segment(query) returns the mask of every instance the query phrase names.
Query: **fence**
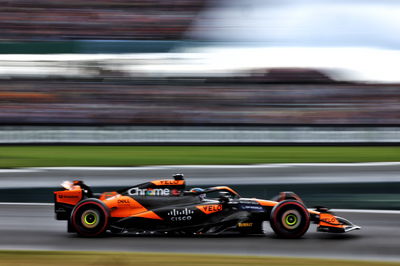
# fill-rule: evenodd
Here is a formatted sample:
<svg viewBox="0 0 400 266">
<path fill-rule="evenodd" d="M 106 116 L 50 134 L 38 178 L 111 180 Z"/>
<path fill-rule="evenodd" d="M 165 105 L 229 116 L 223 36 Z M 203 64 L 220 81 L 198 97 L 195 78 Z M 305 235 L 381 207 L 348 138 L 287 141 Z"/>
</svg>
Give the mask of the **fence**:
<svg viewBox="0 0 400 266">
<path fill-rule="evenodd" d="M 0 127 L 0 144 L 54 144 L 73 143 L 92 144 L 96 143 L 103 144 L 111 143 L 130 144 L 232 144 L 236 145 L 245 144 L 280 144 L 284 143 L 291 144 L 366 144 L 371 143 L 388 144 L 400 143 L 400 127 L 378 127 L 366 128 L 352 127 L 264 127 L 258 128 L 228 127 L 208 127 L 204 128 L 194 127 Z"/>
</svg>

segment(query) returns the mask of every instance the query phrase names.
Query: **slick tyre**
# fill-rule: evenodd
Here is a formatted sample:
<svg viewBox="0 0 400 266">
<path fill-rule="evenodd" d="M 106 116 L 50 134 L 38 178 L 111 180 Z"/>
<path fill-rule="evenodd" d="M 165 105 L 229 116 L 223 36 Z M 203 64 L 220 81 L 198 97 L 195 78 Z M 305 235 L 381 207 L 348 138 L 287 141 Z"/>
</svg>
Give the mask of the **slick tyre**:
<svg viewBox="0 0 400 266">
<path fill-rule="evenodd" d="M 310 216 L 308 211 L 305 206 L 301 203 L 297 201 L 291 200 L 286 200 L 279 203 L 273 208 L 271 212 L 270 223 L 271 227 L 278 237 L 283 238 L 299 238 L 304 235 L 307 231 L 309 227 L 310 223 Z"/>
<path fill-rule="evenodd" d="M 109 221 L 109 211 L 108 207 L 104 205 L 104 203 L 99 200 L 95 199 L 86 199 L 77 204 L 73 210 L 71 214 L 70 223 L 72 228 L 76 231 L 78 235 L 86 237 L 95 237 L 100 236 L 105 233 L 108 227 Z"/>
</svg>

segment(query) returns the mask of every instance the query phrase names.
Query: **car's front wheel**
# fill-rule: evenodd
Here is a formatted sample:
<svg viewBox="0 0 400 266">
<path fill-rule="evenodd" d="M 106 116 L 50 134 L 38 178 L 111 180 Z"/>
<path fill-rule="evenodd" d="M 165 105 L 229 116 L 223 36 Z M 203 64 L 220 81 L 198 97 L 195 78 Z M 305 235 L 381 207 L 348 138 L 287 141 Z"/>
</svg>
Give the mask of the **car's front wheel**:
<svg viewBox="0 0 400 266">
<path fill-rule="evenodd" d="M 310 223 L 310 216 L 308 211 L 304 205 L 300 202 L 292 200 L 288 200 L 278 203 L 272 210 L 270 220 L 270 224 L 273 230 L 277 235 L 278 237 L 287 238 L 299 238 L 304 235 L 307 231 L 309 227 Z"/>
<path fill-rule="evenodd" d="M 97 199 L 88 199 L 84 200 L 77 204 L 71 214 L 71 218 L 70 223 L 73 228 L 79 235 L 89 237 L 93 237 L 101 235 L 107 230 L 109 221 L 109 211 L 108 207 L 103 204 L 104 203 Z"/>
</svg>

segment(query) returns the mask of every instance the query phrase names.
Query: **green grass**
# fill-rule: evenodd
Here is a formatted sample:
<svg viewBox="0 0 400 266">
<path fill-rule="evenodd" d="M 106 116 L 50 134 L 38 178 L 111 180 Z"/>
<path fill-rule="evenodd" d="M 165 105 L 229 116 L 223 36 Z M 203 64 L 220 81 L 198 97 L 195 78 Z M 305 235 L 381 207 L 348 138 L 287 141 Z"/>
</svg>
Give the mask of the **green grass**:
<svg viewBox="0 0 400 266">
<path fill-rule="evenodd" d="M 127 253 L 105 252 L 68 252 L 46 251 L 0 251 L 0 265 L 24 265 L 33 266 L 37 265 L 78 266 L 82 265 L 111 266 L 123 266 L 127 265 L 144 266 L 156 266 L 160 265 L 165 266 L 188 265 L 194 266 L 199 265 L 205 265 L 209 266 L 220 265 L 229 265 L 233 266 L 237 265 L 246 266 L 256 265 L 293 266 L 318 266 L 322 265 L 327 266 L 374 266 L 383 265 L 387 266 L 400 265 L 400 263 L 392 262 L 353 261 L 349 260 L 316 259 L 294 258 L 265 257 L 257 256 L 240 256 L 212 255 L 176 254 L 154 253 Z"/>
<path fill-rule="evenodd" d="M 249 164 L 272 163 L 309 163 L 322 162 L 326 163 L 341 162 L 365 162 L 400 161 L 400 147 L 394 146 L 373 147 L 363 146 L 359 147 L 343 146 L 230 146 L 0 146 L 0 168 L 56 166 L 129 166 L 152 165 L 183 165 L 194 164 L 198 165 L 213 164 Z"/>
</svg>

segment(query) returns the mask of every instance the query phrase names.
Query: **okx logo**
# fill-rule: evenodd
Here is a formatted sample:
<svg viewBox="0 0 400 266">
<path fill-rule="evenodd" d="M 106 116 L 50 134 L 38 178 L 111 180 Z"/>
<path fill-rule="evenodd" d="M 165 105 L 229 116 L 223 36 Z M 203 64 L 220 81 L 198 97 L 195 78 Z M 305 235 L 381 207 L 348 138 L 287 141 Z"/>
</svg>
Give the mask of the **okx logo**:
<svg viewBox="0 0 400 266">
<path fill-rule="evenodd" d="M 183 208 L 185 209 L 174 209 L 167 213 L 168 216 L 170 216 L 170 220 L 173 221 L 190 221 L 192 218 L 192 214 L 194 214 L 194 211 L 187 208 Z"/>
</svg>

